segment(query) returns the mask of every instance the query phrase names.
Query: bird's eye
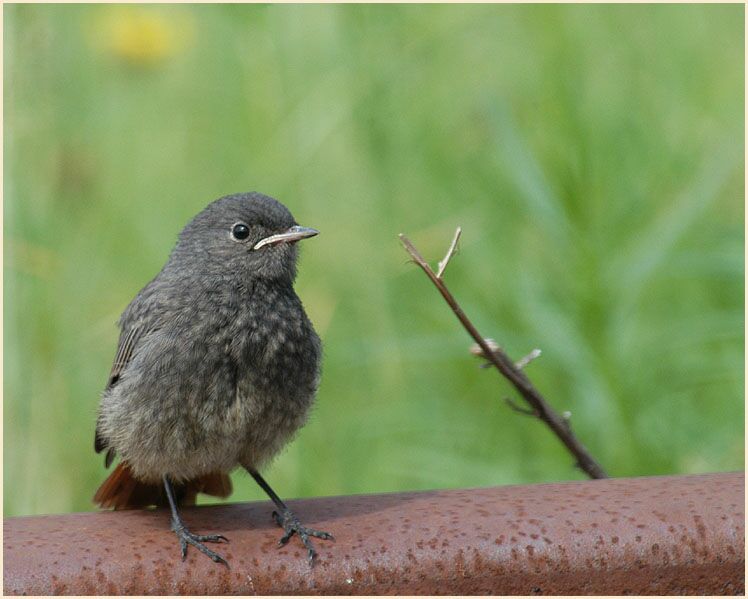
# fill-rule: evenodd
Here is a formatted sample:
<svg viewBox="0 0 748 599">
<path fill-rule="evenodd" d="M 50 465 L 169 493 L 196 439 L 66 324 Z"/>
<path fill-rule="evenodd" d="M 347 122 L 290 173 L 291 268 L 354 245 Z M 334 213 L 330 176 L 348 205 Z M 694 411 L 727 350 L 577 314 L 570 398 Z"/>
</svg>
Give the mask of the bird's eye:
<svg viewBox="0 0 748 599">
<path fill-rule="evenodd" d="M 232 237 L 237 240 L 241 241 L 247 239 L 249 235 L 249 227 L 242 223 L 238 223 L 233 226 L 232 231 Z"/>
</svg>

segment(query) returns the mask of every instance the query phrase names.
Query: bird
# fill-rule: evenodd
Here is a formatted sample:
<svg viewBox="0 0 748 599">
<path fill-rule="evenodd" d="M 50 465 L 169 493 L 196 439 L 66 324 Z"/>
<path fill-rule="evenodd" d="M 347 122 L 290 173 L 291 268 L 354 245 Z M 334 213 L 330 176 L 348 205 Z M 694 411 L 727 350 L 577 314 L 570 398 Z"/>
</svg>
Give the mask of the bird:
<svg viewBox="0 0 748 599">
<path fill-rule="evenodd" d="M 224 196 L 210 203 L 185 226 L 161 271 L 136 295 L 118 319 L 120 334 L 116 354 L 99 404 L 94 443 L 95 452 L 104 452 L 107 469 L 118 455 L 119 463 L 94 494 L 94 502 L 103 508 L 169 507 L 172 531 L 176 534 L 185 560 L 189 544 L 219 564 L 230 564 L 205 544 L 229 542 L 220 534 L 200 535 L 189 531 L 178 510 L 181 506 L 194 504 L 198 492 L 225 498 L 232 490 L 229 473 L 240 467 L 245 469 L 276 505 L 271 517 L 285 531 L 278 544 L 283 545 L 298 534 L 312 566 L 316 553 L 311 537 L 332 540 L 332 534 L 304 526 L 259 473 L 306 422 L 320 381 L 321 343 L 294 288 L 298 254 L 297 242 L 318 235 L 317 229 L 300 226 L 282 203 L 258 191 Z"/>
</svg>

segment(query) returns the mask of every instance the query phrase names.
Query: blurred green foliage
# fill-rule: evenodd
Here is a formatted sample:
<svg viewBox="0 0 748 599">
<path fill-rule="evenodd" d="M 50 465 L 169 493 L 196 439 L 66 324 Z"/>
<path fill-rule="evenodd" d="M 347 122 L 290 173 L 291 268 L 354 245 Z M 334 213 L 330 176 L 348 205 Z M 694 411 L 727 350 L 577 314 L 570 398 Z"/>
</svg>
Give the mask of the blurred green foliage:
<svg viewBox="0 0 748 599">
<path fill-rule="evenodd" d="M 558 411 L 571 410 L 574 430 L 613 476 L 723 471 L 743 467 L 744 317 L 743 6 L 721 5 L 144 6 L 38 5 L 5 6 L 4 353 L 4 501 L 6 515 L 91 510 L 90 498 L 105 474 L 102 457 L 92 452 L 97 403 L 117 345 L 116 318 L 136 292 L 160 269 L 181 227 L 209 201 L 228 193 L 258 189 L 289 205 L 298 220 L 323 232 L 304 245 L 297 289 L 326 344 L 323 380 L 312 420 L 266 474 L 283 497 L 494 485 L 583 478 L 557 440 L 540 423 L 511 412 L 501 399 L 512 392 L 494 371 L 480 369 L 466 350 L 471 342 L 425 276 L 408 261 L 395 236 L 404 231 L 433 263 L 441 258 L 458 223 L 464 230 L 462 246 L 445 277 L 482 334 L 496 338 L 516 359 L 538 346 L 544 352 L 528 372 Z M 233 501 L 264 498 L 245 474 L 236 473 Z"/>
</svg>

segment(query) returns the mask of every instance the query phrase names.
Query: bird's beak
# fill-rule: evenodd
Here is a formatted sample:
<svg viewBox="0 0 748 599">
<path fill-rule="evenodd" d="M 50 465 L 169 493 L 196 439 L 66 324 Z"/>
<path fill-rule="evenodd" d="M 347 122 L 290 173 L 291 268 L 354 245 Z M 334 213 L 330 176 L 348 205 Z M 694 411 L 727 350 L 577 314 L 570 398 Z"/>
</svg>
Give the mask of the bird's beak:
<svg viewBox="0 0 748 599">
<path fill-rule="evenodd" d="M 318 230 L 311 228 L 296 225 L 293 226 L 283 233 L 272 235 L 265 238 L 256 243 L 252 249 L 257 250 L 265 246 L 270 245 L 270 246 L 285 243 L 291 243 L 310 237 L 316 236 L 319 232 Z"/>
</svg>

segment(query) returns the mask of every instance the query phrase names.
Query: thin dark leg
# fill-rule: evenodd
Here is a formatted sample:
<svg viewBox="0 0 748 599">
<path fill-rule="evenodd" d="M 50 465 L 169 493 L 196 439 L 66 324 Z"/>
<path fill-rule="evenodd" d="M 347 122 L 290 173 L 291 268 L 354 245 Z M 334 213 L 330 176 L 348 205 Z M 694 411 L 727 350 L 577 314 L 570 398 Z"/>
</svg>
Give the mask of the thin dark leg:
<svg viewBox="0 0 748 599">
<path fill-rule="evenodd" d="M 293 513 L 273 490 L 260 474 L 255 470 L 247 468 L 248 471 L 261 488 L 265 491 L 276 506 L 279 511 L 273 511 L 272 515 L 276 523 L 285 531 L 285 535 L 279 540 L 279 545 L 285 545 L 294 534 L 298 534 L 301 541 L 308 552 L 308 559 L 312 566 L 316 553 L 309 537 L 315 537 L 326 540 L 335 538 L 329 533 L 315 530 L 310 528 L 304 527 Z"/>
<path fill-rule="evenodd" d="M 172 530 L 176 533 L 181 545 L 182 559 L 186 559 L 187 549 L 188 544 L 192 545 L 209 557 L 215 562 L 222 563 L 228 567 L 228 563 L 223 557 L 207 548 L 202 542 L 219 542 L 223 541 L 228 542 L 228 539 L 221 535 L 196 535 L 190 532 L 184 525 L 178 512 L 177 506 L 173 494 L 171 484 L 167 476 L 163 476 L 163 482 L 167 497 L 170 505 L 172 518 L 171 525 Z"/>
<path fill-rule="evenodd" d="M 283 511 L 288 509 L 286 505 L 258 472 L 254 470 L 248 469 L 248 471 L 258 484 L 267 494 L 279 509 Z"/>
</svg>

